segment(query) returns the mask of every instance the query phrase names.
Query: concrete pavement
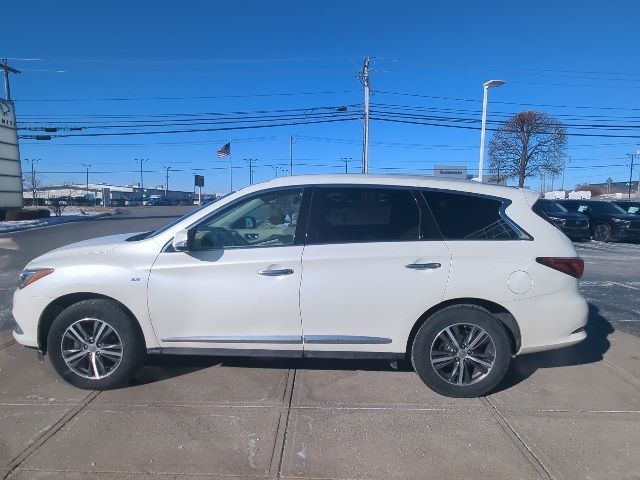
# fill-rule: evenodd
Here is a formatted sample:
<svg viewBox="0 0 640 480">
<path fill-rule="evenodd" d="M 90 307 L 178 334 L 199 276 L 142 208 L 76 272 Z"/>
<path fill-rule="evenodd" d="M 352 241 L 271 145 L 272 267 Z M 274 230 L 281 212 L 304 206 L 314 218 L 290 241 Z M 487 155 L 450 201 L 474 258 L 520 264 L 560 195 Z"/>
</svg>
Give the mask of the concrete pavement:
<svg viewBox="0 0 640 480">
<path fill-rule="evenodd" d="M 9 479 L 216 478 L 338 478 L 371 479 L 415 478 L 578 479 L 640 478 L 640 370 L 639 365 L 640 338 L 590 324 L 590 342 L 568 349 L 519 357 L 500 391 L 480 399 L 450 399 L 431 392 L 413 372 L 392 370 L 385 362 L 291 361 L 160 357 L 141 371 L 129 388 L 106 392 L 87 392 L 74 389 L 58 379 L 48 363 L 37 365 L 33 353 L 3 339 L 0 351 L 0 473 Z"/>
</svg>

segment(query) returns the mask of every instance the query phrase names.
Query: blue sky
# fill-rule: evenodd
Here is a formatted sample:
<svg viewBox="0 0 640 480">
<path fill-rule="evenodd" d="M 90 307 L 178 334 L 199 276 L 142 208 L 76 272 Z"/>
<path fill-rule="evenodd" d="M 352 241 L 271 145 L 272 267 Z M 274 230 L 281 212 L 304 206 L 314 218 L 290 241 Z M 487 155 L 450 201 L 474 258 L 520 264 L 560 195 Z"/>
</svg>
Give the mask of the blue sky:
<svg viewBox="0 0 640 480">
<path fill-rule="evenodd" d="M 354 113 L 362 101 L 362 89 L 356 77 L 365 55 L 372 56 L 373 107 L 414 114 L 480 119 L 483 81 L 494 78 L 507 80 L 507 85 L 490 91 L 489 120 L 499 121 L 520 110 L 531 109 L 547 112 L 570 124 L 624 126 L 621 130 L 579 127 L 569 132 L 599 135 L 625 135 L 633 138 L 570 136 L 565 187 L 584 181 L 598 182 L 628 179 L 628 156 L 640 140 L 639 1 L 449 1 L 192 1 L 8 1 L 3 3 L 3 24 L 0 56 L 24 72 L 11 80 L 19 120 L 25 125 L 113 125 L 114 114 L 145 124 L 161 115 L 294 110 L 321 114 L 346 104 Z M 146 158 L 144 185 L 164 184 L 164 166 L 172 166 L 170 186 L 191 190 L 194 171 L 205 175 L 207 192 L 223 192 L 229 189 L 229 161 L 216 159 L 215 151 L 231 139 L 236 189 L 249 183 L 245 158 L 256 158 L 255 181 L 270 179 L 289 162 L 289 136 L 294 135 L 295 173 L 345 171 L 341 157 L 352 157 L 351 170 L 360 168 L 362 121 L 230 131 L 120 136 L 56 138 L 50 141 L 23 140 L 21 157 L 42 159 L 36 164 L 44 183 L 84 182 L 83 163 L 91 164 L 90 181 L 129 184 L 139 180 L 137 158 Z M 370 123 L 370 172 L 431 172 L 435 164 L 467 165 L 470 172 L 477 168 L 479 131 L 378 121 Z M 538 178 L 526 182 L 537 188 Z M 75 134 L 99 131 L 87 129 Z"/>
</svg>

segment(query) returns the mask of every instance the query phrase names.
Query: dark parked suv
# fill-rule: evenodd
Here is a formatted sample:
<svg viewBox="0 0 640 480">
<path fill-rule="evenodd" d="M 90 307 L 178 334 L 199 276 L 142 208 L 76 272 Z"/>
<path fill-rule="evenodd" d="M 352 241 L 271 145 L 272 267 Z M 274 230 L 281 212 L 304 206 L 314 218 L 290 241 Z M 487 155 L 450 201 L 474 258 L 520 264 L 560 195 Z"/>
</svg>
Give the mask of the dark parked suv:
<svg viewBox="0 0 640 480">
<path fill-rule="evenodd" d="M 540 199 L 534 204 L 533 209 L 538 215 L 554 225 L 572 240 L 577 241 L 589 240 L 591 236 L 589 221 L 588 217 L 581 213 L 574 212 L 570 212 L 556 201 L 547 199 Z"/>
<path fill-rule="evenodd" d="M 571 212 L 582 213 L 588 217 L 591 227 L 591 232 L 594 240 L 605 241 L 619 240 L 626 241 L 636 241 L 640 240 L 640 218 L 634 215 L 628 214 L 625 210 L 611 202 L 594 200 L 560 200 L 557 202 L 563 206 Z"/>
<path fill-rule="evenodd" d="M 622 201 L 613 201 L 613 203 L 622 208 L 629 214 L 640 216 L 640 201 Z"/>
</svg>

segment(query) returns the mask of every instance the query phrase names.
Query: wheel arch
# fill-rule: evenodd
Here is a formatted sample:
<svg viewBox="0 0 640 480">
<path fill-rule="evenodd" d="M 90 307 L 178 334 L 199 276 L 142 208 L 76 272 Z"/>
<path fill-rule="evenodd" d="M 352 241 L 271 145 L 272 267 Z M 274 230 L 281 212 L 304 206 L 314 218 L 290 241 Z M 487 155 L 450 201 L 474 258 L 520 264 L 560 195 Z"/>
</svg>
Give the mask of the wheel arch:
<svg viewBox="0 0 640 480">
<path fill-rule="evenodd" d="M 406 348 L 407 355 L 409 355 L 416 334 L 420 327 L 435 313 L 448 307 L 456 305 L 471 305 L 483 308 L 496 317 L 504 327 L 508 334 L 512 350 L 512 354 L 516 354 L 520 349 L 521 345 L 521 332 L 515 317 L 504 307 L 492 301 L 469 297 L 446 300 L 432 307 L 421 315 L 419 319 L 414 324 L 408 338 Z"/>
<path fill-rule="evenodd" d="M 51 327 L 55 319 L 67 308 L 81 301 L 88 300 L 108 300 L 117 304 L 130 318 L 133 322 L 142 338 L 145 342 L 145 336 L 139 321 L 130 309 L 121 302 L 109 296 L 90 292 L 79 292 L 61 296 L 49 303 L 40 316 L 38 324 L 38 347 L 41 352 L 46 354 L 47 346 L 47 338 Z"/>
</svg>

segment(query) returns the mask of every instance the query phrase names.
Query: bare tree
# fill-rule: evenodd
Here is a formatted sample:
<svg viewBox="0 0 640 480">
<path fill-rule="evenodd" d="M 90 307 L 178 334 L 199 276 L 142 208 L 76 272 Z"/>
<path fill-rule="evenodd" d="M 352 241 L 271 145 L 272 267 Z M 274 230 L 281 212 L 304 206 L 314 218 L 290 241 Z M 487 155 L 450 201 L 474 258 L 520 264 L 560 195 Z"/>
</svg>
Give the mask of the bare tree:
<svg viewBox="0 0 640 480">
<path fill-rule="evenodd" d="M 527 111 L 516 114 L 506 121 L 494 134 L 489 143 L 489 172 L 499 178 L 518 178 L 518 187 L 523 187 L 526 178 L 537 176 L 543 173 L 558 175 L 562 168 L 562 158 L 567 142 L 565 129 L 561 122 L 549 115 L 540 112 Z"/>
<path fill-rule="evenodd" d="M 40 176 L 37 172 L 32 175 L 32 171 L 23 172 L 23 189 L 31 192 L 33 197 L 33 191 L 37 192 L 37 188 L 38 189 L 43 186 L 43 183 Z M 36 201 L 32 198 L 32 205 L 36 205 Z"/>
</svg>

